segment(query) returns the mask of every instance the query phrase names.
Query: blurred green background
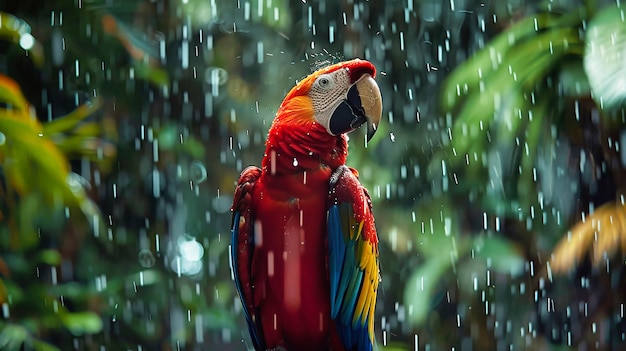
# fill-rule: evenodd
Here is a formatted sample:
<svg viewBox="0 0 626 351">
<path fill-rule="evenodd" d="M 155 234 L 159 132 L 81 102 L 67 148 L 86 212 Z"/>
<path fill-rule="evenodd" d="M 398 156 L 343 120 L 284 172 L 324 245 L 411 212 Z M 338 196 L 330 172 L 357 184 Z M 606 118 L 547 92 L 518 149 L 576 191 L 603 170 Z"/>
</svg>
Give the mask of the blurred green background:
<svg viewBox="0 0 626 351">
<path fill-rule="evenodd" d="M 626 348 L 626 238 L 625 175 L 626 35 L 625 12 L 619 1 L 543 1 L 405 0 L 397 1 L 175 0 L 0 0 L 0 350 L 248 350 L 251 346 L 230 273 L 228 253 L 232 192 L 241 169 L 261 162 L 266 132 L 285 93 L 300 79 L 321 65 L 359 57 L 375 63 L 384 102 L 383 121 L 374 139 L 365 146 L 363 130 L 352 134 L 348 164 L 357 168 L 373 199 L 380 244 L 382 279 L 376 313 L 376 335 L 380 350 L 618 350 Z"/>
</svg>

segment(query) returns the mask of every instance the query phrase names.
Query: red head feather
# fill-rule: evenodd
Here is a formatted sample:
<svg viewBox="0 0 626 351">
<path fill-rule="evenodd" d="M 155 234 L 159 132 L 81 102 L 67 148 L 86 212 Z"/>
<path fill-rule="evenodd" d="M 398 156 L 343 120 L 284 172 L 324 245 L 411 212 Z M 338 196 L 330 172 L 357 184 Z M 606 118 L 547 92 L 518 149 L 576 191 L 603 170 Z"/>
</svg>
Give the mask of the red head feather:
<svg viewBox="0 0 626 351">
<path fill-rule="evenodd" d="M 329 134 L 325 127 L 315 121 L 312 99 L 308 95 L 312 85 L 320 75 L 327 74 L 342 69 L 348 70 L 352 84 L 365 74 L 375 77 L 376 71 L 374 65 L 367 61 L 356 59 L 335 64 L 319 69 L 305 78 L 290 90 L 281 104 L 268 134 L 265 156 L 263 162 L 263 168 L 272 173 L 290 173 L 300 169 L 313 169 L 318 167 L 322 164 L 327 165 L 334 169 L 346 162 L 347 152 L 347 137 L 343 134 L 335 136 Z"/>
</svg>

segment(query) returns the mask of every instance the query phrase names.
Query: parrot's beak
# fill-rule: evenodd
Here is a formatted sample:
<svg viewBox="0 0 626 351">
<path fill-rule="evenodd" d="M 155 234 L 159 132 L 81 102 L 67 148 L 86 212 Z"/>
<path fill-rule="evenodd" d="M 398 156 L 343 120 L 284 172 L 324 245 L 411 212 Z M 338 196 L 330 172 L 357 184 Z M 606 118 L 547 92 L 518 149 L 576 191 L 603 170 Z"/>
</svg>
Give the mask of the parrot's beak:
<svg viewBox="0 0 626 351">
<path fill-rule="evenodd" d="M 369 141 L 375 133 L 382 116 L 382 99 L 379 87 L 373 77 L 369 74 L 365 73 L 358 78 L 350 87 L 346 97 L 333 112 L 330 118 L 329 128 L 332 134 L 336 135 L 349 132 L 367 123 L 367 140 Z"/>
</svg>

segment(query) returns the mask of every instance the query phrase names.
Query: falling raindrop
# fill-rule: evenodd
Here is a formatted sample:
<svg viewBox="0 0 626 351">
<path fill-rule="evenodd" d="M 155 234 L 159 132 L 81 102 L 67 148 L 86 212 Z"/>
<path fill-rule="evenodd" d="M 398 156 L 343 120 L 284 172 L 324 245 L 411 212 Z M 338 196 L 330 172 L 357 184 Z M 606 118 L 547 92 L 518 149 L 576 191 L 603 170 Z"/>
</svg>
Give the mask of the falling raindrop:
<svg viewBox="0 0 626 351">
<path fill-rule="evenodd" d="M 156 260 L 154 256 L 150 250 L 144 249 L 138 253 L 138 260 L 142 267 L 148 268 L 153 266 L 156 262 Z"/>
<path fill-rule="evenodd" d="M 33 36 L 29 33 L 25 33 L 20 36 L 19 40 L 19 44 L 24 50 L 28 50 L 32 49 L 35 43 L 35 40 Z"/>
<path fill-rule="evenodd" d="M 194 183 L 199 184 L 205 181 L 207 178 L 208 173 L 205 167 L 201 162 L 197 161 L 193 161 L 190 165 L 189 170 L 189 174 L 190 178 Z"/>
</svg>

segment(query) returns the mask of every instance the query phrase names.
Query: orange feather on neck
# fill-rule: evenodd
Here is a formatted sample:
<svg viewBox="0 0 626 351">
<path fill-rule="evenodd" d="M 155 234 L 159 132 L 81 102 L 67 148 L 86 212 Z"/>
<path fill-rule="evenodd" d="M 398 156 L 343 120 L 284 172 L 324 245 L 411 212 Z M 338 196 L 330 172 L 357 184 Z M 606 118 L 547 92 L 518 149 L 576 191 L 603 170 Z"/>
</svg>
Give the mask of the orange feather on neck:
<svg viewBox="0 0 626 351">
<path fill-rule="evenodd" d="M 309 76 L 292 88 L 283 101 L 270 128 L 267 139 L 265 156 L 263 160 L 263 168 L 269 171 L 274 170 L 274 174 L 283 174 L 294 173 L 306 170 L 316 169 L 324 165 L 334 169 L 346 162 L 347 154 L 347 138 L 343 135 L 336 136 L 330 135 L 326 129 L 315 120 L 312 102 L 308 95 L 309 89 L 318 76 L 336 69 L 335 65 Z"/>
</svg>

